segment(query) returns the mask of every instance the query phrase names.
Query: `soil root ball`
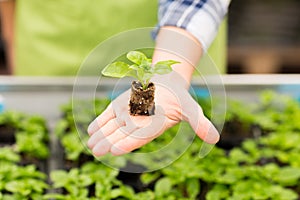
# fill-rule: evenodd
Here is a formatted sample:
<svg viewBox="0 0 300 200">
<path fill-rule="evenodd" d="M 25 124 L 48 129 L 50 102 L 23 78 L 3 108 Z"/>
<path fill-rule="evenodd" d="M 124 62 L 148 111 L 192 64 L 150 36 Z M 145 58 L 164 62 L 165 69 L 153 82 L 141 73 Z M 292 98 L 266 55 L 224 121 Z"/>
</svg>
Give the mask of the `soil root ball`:
<svg viewBox="0 0 300 200">
<path fill-rule="evenodd" d="M 155 86 L 153 82 L 149 83 L 147 89 L 143 89 L 142 85 L 141 83 L 137 81 L 133 81 L 131 87 L 131 93 L 129 105 L 130 109 L 130 114 L 133 115 L 144 115 L 148 116 L 156 114 L 155 113 L 155 104 L 154 100 Z"/>
</svg>

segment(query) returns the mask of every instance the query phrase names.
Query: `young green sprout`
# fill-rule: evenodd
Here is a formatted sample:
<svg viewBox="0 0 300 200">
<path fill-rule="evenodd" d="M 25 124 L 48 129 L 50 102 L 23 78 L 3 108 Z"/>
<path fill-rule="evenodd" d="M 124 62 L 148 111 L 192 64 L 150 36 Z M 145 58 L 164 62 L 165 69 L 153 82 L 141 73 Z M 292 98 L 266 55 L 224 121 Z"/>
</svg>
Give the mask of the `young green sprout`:
<svg viewBox="0 0 300 200">
<path fill-rule="evenodd" d="M 133 63 L 129 64 L 124 62 L 118 61 L 108 65 L 101 71 L 104 76 L 108 76 L 117 78 L 121 78 L 126 76 L 130 76 L 136 78 L 142 85 L 143 89 L 147 89 L 149 83 L 151 78 L 156 74 L 160 74 L 161 75 L 166 74 L 171 72 L 172 70 L 171 66 L 174 64 L 180 63 L 179 62 L 172 60 L 160 61 L 153 65 L 152 63 L 152 59 L 147 58 L 146 55 L 141 52 L 137 51 L 131 51 L 126 54 L 127 59 L 131 61 Z"/>
</svg>

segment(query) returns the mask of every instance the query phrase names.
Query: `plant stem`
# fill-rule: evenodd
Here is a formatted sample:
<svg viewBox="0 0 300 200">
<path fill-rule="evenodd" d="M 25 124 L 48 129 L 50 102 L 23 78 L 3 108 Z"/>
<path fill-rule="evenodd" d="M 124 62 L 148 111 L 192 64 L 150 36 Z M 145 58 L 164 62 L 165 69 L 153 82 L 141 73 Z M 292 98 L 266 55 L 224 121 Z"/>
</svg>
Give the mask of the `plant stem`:
<svg viewBox="0 0 300 200">
<path fill-rule="evenodd" d="M 143 84 L 142 82 L 143 90 L 146 90 L 147 89 L 149 84 L 149 80 L 146 80 Z"/>
</svg>

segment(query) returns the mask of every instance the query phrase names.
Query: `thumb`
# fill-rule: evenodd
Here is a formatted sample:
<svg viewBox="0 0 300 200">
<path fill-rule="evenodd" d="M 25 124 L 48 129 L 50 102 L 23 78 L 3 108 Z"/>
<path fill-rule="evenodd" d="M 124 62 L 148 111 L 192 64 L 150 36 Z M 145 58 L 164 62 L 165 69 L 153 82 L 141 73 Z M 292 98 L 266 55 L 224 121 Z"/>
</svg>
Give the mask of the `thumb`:
<svg viewBox="0 0 300 200">
<path fill-rule="evenodd" d="M 189 98 L 185 98 L 186 103 L 185 101 L 183 108 L 182 108 L 184 120 L 188 122 L 191 126 L 197 135 L 204 141 L 210 144 L 214 144 L 218 142 L 220 138 L 220 135 L 215 127 L 210 120 L 207 119 L 204 114 L 201 107 L 199 105 L 190 95 Z"/>
</svg>

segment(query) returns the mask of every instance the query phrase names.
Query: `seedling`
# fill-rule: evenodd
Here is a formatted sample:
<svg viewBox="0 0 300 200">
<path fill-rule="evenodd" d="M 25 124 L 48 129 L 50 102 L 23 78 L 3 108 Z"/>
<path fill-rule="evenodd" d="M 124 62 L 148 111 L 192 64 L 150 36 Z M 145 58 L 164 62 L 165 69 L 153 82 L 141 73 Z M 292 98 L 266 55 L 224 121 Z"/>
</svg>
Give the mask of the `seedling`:
<svg viewBox="0 0 300 200">
<path fill-rule="evenodd" d="M 152 77 L 156 74 L 162 75 L 170 73 L 172 70 L 171 66 L 180 62 L 172 60 L 160 61 L 155 64 L 152 64 L 152 59 L 150 59 L 144 54 L 138 51 L 130 51 L 126 56 L 128 60 L 133 62 L 129 64 L 124 62 L 118 61 L 108 65 L 101 71 L 103 75 L 117 78 L 121 78 L 127 76 L 133 77 L 138 80 L 132 82 L 130 104 L 130 115 L 153 115 L 155 106 L 154 99 L 154 94 L 155 88 L 154 84 L 150 81 Z"/>
</svg>

